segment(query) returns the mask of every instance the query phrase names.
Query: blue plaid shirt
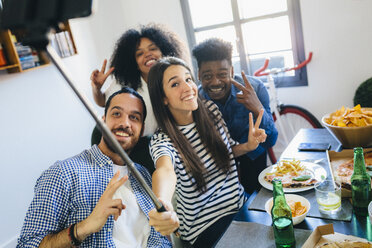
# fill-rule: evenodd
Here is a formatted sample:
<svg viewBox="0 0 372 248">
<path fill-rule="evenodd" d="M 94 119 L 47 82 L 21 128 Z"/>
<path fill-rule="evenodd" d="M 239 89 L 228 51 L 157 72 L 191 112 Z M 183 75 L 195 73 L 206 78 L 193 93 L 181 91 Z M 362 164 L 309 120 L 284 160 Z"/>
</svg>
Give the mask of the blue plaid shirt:
<svg viewBox="0 0 372 248">
<path fill-rule="evenodd" d="M 113 176 L 113 163 L 111 159 L 103 154 L 99 148 L 95 145 L 90 149 L 84 151 L 78 155 L 63 161 L 58 161 L 41 175 L 36 183 L 34 197 L 26 214 L 25 220 L 18 243 L 17 247 L 38 247 L 43 238 L 47 235 L 53 233 L 57 233 L 64 229 L 68 228 L 71 224 L 79 222 L 87 218 L 91 213 L 106 188 L 107 184 Z M 106 223 L 100 231 L 92 234 L 86 238 L 80 247 L 115 247 L 112 235 L 114 221 L 113 216 L 110 216 Z M 154 206 L 150 198 L 140 185 L 133 175 L 129 172 L 129 180 L 140 207 L 147 217 L 149 212 Z M 162 236 L 151 227 L 147 247 L 171 247 L 171 244 L 166 237 Z M 140 165 L 136 164 L 137 168 L 151 188 L 151 177 L 146 169 Z M 130 212 L 130 209 L 124 211 Z"/>
<path fill-rule="evenodd" d="M 244 105 L 237 102 L 236 95 L 239 91 L 232 83 L 230 95 L 224 104 L 214 101 L 222 114 L 230 133 L 231 137 L 236 141 L 243 143 L 247 142 L 249 129 L 249 114 L 251 111 L 247 109 Z M 277 139 L 278 135 L 271 112 L 268 92 L 263 84 L 258 78 L 247 76 L 248 80 L 254 89 L 265 110 L 260 126 L 260 128 L 264 129 L 267 135 L 267 138 L 265 142 L 260 144 L 255 150 L 245 154 L 252 160 L 254 160 L 268 149 L 274 145 Z M 199 88 L 199 93 L 201 97 L 208 100 L 212 100 L 200 85 Z M 239 76 L 235 75 L 234 80 L 244 85 L 243 79 Z"/>
</svg>

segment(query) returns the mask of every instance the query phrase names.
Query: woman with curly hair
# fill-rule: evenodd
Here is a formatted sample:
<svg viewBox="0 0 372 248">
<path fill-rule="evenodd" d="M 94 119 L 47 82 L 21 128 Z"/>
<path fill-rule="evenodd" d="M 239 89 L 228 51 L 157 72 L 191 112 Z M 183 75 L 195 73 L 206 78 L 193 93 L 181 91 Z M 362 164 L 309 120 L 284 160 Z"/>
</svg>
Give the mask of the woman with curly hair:
<svg viewBox="0 0 372 248">
<path fill-rule="evenodd" d="M 145 26 L 140 26 L 139 30 L 133 29 L 127 30 L 120 38 L 117 42 L 111 58 L 110 69 L 105 73 L 107 60 L 104 61 L 101 71 L 97 70 L 92 72 L 91 76 L 93 95 L 96 103 L 100 106 L 104 107 L 105 101 L 115 92 L 119 90 L 124 86 L 128 86 L 136 90 L 144 99 L 147 110 L 147 116 L 144 127 L 143 135 L 136 146 L 129 155 L 132 160 L 146 167 L 152 175 L 155 168 L 149 150 L 149 143 L 150 137 L 154 132 L 158 126 L 154 116 L 149 96 L 147 84 L 149 70 L 155 62 L 164 56 L 174 56 L 189 60 L 189 55 L 185 46 L 180 40 L 176 34 L 170 31 L 165 27 L 159 24 L 149 24 Z M 101 133 L 97 127 L 93 130 L 91 144 L 98 144 L 101 138 Z M 115 79 L 104 93 L 101 89 L 105 81 L 111 73 Z"/>
<path fill-rule="evenodd" d="M 173 57 L 160 59 L 151 69 L 149 73 L 148 84 L 150 96 L 156 118 L 160 127 L 151 138 L 150 149 L 156 168 L 152 176 L 153 190 L 156 195 L 165 205 L 168 210 L 172 212 L 171 198 L 175 192 L 177 207 L 177 216 L 179 220 L 179 231 L 182 239 L 196 247 L 213 247 L 246 200 L 243 187 L 239 182 L 236 163 L 234 158 L 253 150 L 266 139 L 265 131 L 259 128 L 263 113 L 262 109 L 254 125 L 252 113 L 249 114 L 249 131 L 247 143 L 240 144 L 231 139 L 228 129 L 217 106 L 212 101 L 200 100 L 197 87 L 194 81 L 189 68 L 184 61 Z M 170 227 L 160 225 L 157 211 L 154 209 L 149 212 L 150 224 L 158 231 L 167 236 L 174 230 Z"/>
<path fill-rule="evenodd" d="M 91 75 L 91 81 L 94 99 L 99 106 L 104 107 L 106 99 L 113 93 L 121 89 L 122 86 L 128 86 L 136 90 L 143 97 L 148 109 L 148 116 L 146 120 L 144 135 L 152 135 L 157 126 L 153 113 L 147 88 L 147 80 L 149 71 L 152 65 L 158 60 L 164 56 L 173 56 L 181 58 L 185 60 L 189 60 L 187 49 L 174 32 L 169 31 L 166 27 L 159 24 L 149 24 L 144 26 L 140 26 L 139 30 L 133 29 L 127 30 L 120 38 L 117 42 L 111 58 L 110 69 L 105 73 L 107 60 L 105 60 L 101 70 L 94 70 Z M 106 79 L 112 73 L 115 79 L 106 91 L 102 93 L 101 89 Z"/>
</svg>

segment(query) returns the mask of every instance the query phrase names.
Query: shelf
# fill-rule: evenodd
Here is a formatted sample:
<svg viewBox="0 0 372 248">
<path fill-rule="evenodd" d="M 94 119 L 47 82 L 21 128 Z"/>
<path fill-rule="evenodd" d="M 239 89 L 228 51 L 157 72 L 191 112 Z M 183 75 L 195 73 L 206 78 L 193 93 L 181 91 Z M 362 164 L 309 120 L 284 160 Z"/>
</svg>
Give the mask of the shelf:
<svg viewBox="0 0 372 248">
<path fill-rule="evenodd" d="M 2 66 L 1 65 L 0 70 L 4 70 L 13 68 L 17 68 L 20 67 L 20 64 L 13 64 L 15 65 L 10 65 Z"/>
<path fill-rule="evenodd" d="M 23 72 L 30 71 L 41 68 L 46 67 L 52 64 L 49 63 L 47 64 L 45 64 L 37 66 L 27 69 L 22 70 Z"/>
<path fill-rule="evenodd" d="M 3 47 L 3 51 L 5 55 L 8 65 L 6 65 L 0 68 L 2 68 L 7 69 L 9 73 L 15 72 L 19 72 L 22 70 L 20 65 L 21 65 L 15 46 L 11 38 L 11 34 L 10 30 L 1 30 L 0 33 L 0 41 Z"/>
<path fill-rule="evenodd" d="M 24 48 L 21 46 L 19 47 L 15 45 L 16 39 L 19 40 L 24 36 L 24 32 L 21 30 L 0 30 L 0 43 L 2 44 L 3 50 L 6 60 L 8 64 L 0 67 L 0 71 L 7 70 L 8 73 L 14 73 L 28 71 L 44 67 L 50 64 L 50 60 L 45 54 L 44 52 L 36 51 L 35 49 L 29 50 L 31 51 L 23 56 L 31 56 L 31 54 L 39 57 L 39 65 L 28 69 L 22 69 L 20 58 L 17 51 L 18 50 Z M 71 56 L 77 54 L 77 51 L 68 21 L 62 27 L 59 39 L 62 43 L 62 47 L 61 44 L 57 43 L 60 48 L 63 48 L 62 52 L 60 52 L 61 57 L 66 57 Z M 30 61 L 31 66 L 37 63 L 34 59 Z M 58 35 L 54 35 L 54 40 L 56 37 Z M 25 57 L 25 61 L 29 60 Z"/>
</svg>

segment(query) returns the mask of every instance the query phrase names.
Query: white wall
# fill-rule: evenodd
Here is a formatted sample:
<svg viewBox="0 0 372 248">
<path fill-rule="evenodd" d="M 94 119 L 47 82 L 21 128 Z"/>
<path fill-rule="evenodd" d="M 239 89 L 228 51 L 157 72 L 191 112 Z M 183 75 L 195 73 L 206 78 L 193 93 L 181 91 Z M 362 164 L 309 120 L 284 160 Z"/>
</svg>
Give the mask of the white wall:
<svg viewBox="0 0 372 248">
<path fill-rule="evenodd" d="M 91 119 L 53 66 L 19 74 L 0 75 L 0 156 L 0 195 L 1 199 L 0 210 L 0 247 L 10 241 L 7 247 L 15 247 L 11 240 L 19 234 L 26 210 L 33 196 L 33 187 L 38 176 L 56 160 L 63 159 L 76 154 L 89 146 L 91 131 L 94 125 Z M 352 99 L 356 88 L 363 81 L 372 76 L 372 17 L 369 13 L 372 8 L 372 0 L 301 0 L 302 19 L 306 53 L 313 50 L 314 54 L 313 60 L 308 66 L 309 87 L 281 88 L 279 92 L 281 99 L 287 103 L 298 104 L 310 110 L 319 118 L 325 113 L 333 111 L 343 105 L 352 106 Z M 156 1 L 144 0 L 130 1 L 107 0 L 98 2 L 98 11 L 93 17 L 72 21 L 72 29 L 79 55 L 63 59 L 81 88 L 91 99 L 89 76 L 92 69 L 100 67 L 101 61 L 105 58 L 109 58 L 116 40 L 128 28 L 151 22 L 158 22 L 166 24 L 186 41 L 186 35 L 179 0 L 160 0 Z"/>
<path fill-rule="evenodd" d="M 178 0 L 159 0 L 155 1 L 145 0 L 137 0 L 127 3 L 123 4 L 123 12 L 125 23 L 130 27 L 135 27 L 140 24 L 146 24 L 150 22 L 162 23 L 167 25 L 171 30 L 175 32 L 186 42 L 186 33 L 181 10 L 180 1 Z"/>
<path fill-rule="evenodd" d="M 32 199 L 35 182 L 42 172 L 57 160 L 67 158 L 80 152 L 90 146 L 90 137 L 94 124 L 83 107 L 54 66 L 45 67 L 22 73 L 0 75 L 0 152 L 1 156 L 0 165 L 1 170 L 0 177 L 0 196 L 1 200 L 0 211 L 0 247 L 14 247 L 16 238 L 21 228 L 26 211 Z M 81 90 L 91 98 L 89 76 L 92 69 L 97 66 L 98 61 L 94 46 L 90 24 L 92 18 L 71 21 L 73 33 L 79 54 L 63 60 Z"/>
<path fill-rule="evenodd" d="M 109 60 L 114 47 L 116 41 L 125 30 L 127 29 L 128 25 L 126 24 L 125 15 L 122 10 L 123 9 L 122 5 L 123 5 L 125 1 L 115 0 L 106 0 L 104 1 L 95 1 L 96 5 L 96 11 L 89 22 L 91 27 L 93 41 L 95 42 L 95 48 L 94 52 L 96 53 L 99 60 L 99 64 L 97 68 L 100 68 L 101 63 L 105 58 Z"/>
<path fill-rule="evenodd" d="M 332 112 L 344 105 L 344 106 L 353 107 L 353 97 L 358 86 L 367 79 L 372 77 L 372 16 L 370 12 L 372 9 L 372 1 L 366 0 L 300 0 L 305 49 L 306 54 L 311 51 L 314 51 L 313 59 L 307 67 L 309 87 L 300 87 L 280 89 L 279 94 L 281 99 L 286 103 L 298 104 L 308 109 L 320 119 L 324 114 Z"/>
</svg>

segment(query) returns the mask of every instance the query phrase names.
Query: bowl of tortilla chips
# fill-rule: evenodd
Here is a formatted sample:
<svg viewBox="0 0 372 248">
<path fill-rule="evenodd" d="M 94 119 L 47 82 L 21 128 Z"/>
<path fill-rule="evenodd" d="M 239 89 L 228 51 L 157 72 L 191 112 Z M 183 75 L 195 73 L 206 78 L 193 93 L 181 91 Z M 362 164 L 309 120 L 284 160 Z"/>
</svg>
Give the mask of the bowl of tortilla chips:
<svg viewBox="0 0 372 248">
<path fill-rule="evenodd" d="M 334 137 L 338 139 L 344 148 L 367 147 L 372 145 L 372 108 L 363 108 L 359 105 L 352 108 L 345 108 L 344 106 L 338 110 L 330 114 L 325 115 L 322 119 L 323 124 Z"/>
<path fill-rule="evenodd" d="M 296 225 L 302 222 L 305 218 L 310 209 L 310 202 L 304 197 L 299 195 L 293 194 L 285 194 L 285 197 L 288 205 L 290 206 L 292 214 L 293 225 Z M 267 213 L 271 216 L 271 211 L 273 204 L 273 198 L 270 198 L 265 204 L 265 209 Z"/>
</svg>

